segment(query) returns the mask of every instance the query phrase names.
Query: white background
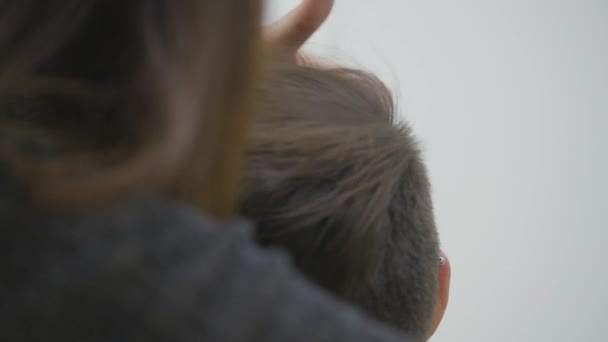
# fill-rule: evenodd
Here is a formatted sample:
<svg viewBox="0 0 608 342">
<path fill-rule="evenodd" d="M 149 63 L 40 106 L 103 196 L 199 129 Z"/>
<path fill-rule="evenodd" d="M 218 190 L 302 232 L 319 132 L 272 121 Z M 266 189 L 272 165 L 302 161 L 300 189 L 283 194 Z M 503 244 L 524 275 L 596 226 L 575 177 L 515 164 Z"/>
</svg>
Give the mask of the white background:
<svg viewBox="0 0 608 342">
<path fill-rule="evenodd" d="M 453 267 L 452 299 L 444 322 L 433 342 L 496 341 L 540 342 L 608 341 L 608 263 L 603 248 L 608 245 L 608 37 L 608 1 L 604 0 L 337 0 L 337 5 L 330 21 L 317 35 L 310 46 L 313 50 L 376 72 L 395 89 L 402 117 L 411 123 L 424 145 L 433 183 L 437 218 L 444 248 L 451 258 Z M 275 18 L 296 4 L 298 0 L 273 0 L 268 5 L 268 18 Z"/>
</svg>

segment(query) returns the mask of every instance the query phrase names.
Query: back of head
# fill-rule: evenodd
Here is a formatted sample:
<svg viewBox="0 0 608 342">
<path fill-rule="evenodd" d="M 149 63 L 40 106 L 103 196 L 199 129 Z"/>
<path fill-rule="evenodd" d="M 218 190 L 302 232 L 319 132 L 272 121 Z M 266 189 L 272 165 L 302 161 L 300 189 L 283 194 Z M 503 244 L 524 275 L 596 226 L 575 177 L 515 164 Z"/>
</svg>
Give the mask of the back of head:
<svg viewBox="0 0 608 342">
<path fill-rule="evenodd" d="M 49 161 L 34 157 L 19 147 L 14 140 L 0 142 L 0 158 L 11 163 L 29 184 L 33 193 L 56 204 L 74 205 L 103 201 L 135 191 L 154 191 L 170 188 L 177 196 L 190 200 L 219 216 L 227 216 L 234 201 L 238 158 L 251 105 L 260 29 L 260 1 L 224 0 L 184 0 L 176 1 L 142 0 L 107 1 L 101 0 L 6 0 L 0 2 L 0 129 L 4 133 L 22 132 L 20 139 L 52 142 L 59 152 Z"/>
<path fill-rule="evenodd" d="M 431 204 L 429 184 L 419 151 L 407 125 L 395 121 L 391 94 L 379 80 L 363 72 L 345 69 L 322 70 L 317 68 L 277 63 L 259 90 L 260 108 L 246 156 L 241 212 L 258 223 L 258 237 L 261 244 L 285 247 L 293 257 L 295 263 L 305 274 L 343 299 L 356 303 L 377 318 L 393 324 L 410 333 L 424 335 L 430 323 L 436 300 L 438 263 L 438 245 Z"/>
</svg>

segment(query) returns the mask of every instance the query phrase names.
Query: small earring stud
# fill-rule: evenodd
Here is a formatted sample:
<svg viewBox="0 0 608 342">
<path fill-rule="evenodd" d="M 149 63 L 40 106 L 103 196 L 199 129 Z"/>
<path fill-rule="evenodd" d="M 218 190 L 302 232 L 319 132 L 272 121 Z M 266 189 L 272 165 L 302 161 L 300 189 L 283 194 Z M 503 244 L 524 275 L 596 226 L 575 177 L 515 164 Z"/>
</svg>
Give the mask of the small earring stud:
<svg viewBox="0 0 608 342">
<path fill-rule="evenodd" d="M 446 264 L 446 258 L 445 258 L 441 256 L 439 258 L 439 262 L 440 266 L 442 266 Z"/>
</svg>

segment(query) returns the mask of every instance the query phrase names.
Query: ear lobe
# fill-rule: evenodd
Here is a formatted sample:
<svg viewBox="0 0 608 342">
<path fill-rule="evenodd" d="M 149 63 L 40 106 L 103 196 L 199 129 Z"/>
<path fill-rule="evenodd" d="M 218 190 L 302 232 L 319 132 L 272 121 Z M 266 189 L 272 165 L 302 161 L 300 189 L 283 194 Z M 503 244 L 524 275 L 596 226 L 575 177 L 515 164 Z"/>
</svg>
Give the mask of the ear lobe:
<svg viewBox="0 0 608 342">
<path fill-rule="evenodd" d="M 310 38 L 321 26 L 327 19 L 333 7 L 334 0 L 303 0 L 300 5 L 285 16 L 267 28 L 264 37 L 266 42 L 271 48 L 276 49 L 286 50 L 291 53 L 296 53 Z"/>
<path fill-rule="evenodd" d="M 440 257 L 444 261 L 439 266 L 439 287 L 438 300 L 433 321 L 431 328 L 427 337 L 429 338 L 433 336 L 441 322 L 445 313 L 449 300 L 450 285 L 451 279 L 451 267 L 450 262 L 448 258 L 445 253 L 441 252 Z"/>
</svg>

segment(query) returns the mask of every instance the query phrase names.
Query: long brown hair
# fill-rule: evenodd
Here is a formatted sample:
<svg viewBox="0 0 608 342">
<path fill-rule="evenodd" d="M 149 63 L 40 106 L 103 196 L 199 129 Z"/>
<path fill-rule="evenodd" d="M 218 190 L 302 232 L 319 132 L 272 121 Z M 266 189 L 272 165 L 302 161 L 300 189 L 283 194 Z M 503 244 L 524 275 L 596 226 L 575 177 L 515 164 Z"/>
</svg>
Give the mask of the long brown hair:
<svg viewBox="0 0 608 342">
<path fill-rule="evenodd" d="M 130 193 L 144 191 L 165 191 L 190 201 L 217 217 L 229 217 L 233 210 L 240 153 L 252 110 L 252 88 L 257 66 L 260 29 L 260 1 L 250 0 L 127 0 L 123 1 L 81 0 L 40 1 L 36 0 L 6 0 L 0 2 L 0 113 L 1 157 L 11 163 L 30 186 L 32 194 L 51 203 L 70 207 L 108 201 Z M 16 132 L 25 132 L 19 140 L 50 141 L 57 153 L 52 157 L 38 158 L 5 137 Z"/>
</svg>

